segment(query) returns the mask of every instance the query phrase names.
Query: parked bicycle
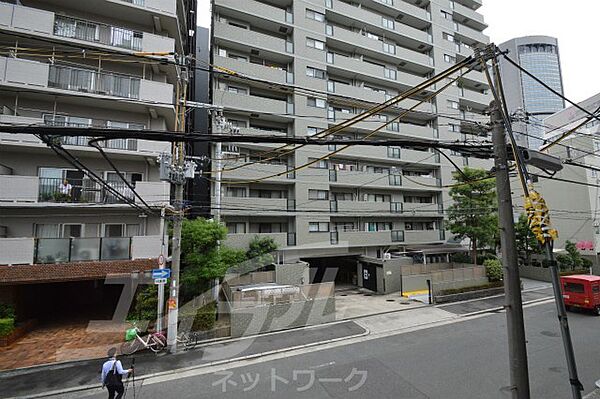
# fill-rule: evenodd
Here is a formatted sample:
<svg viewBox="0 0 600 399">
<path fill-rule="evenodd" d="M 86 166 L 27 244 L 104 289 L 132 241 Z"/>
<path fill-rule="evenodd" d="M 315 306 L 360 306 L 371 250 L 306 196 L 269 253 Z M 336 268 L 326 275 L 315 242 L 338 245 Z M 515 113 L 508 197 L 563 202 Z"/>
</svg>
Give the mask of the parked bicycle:
<svg viewBox="0 0 600 399">
<path fill-rule="evenodd" d="M 167 340 L 163 334 L 159 332 L 149 334 L 144 337 L 140 336 L 141 331 L 138 327 L 134 327 L 126 332 L 126 341 L 121 346 L 121 353 L 125 355 L 129 355 L 134 353 L 143 349 L 149 349 L 154 352 L 157 353 L 166 348 Z"/>
</svg>

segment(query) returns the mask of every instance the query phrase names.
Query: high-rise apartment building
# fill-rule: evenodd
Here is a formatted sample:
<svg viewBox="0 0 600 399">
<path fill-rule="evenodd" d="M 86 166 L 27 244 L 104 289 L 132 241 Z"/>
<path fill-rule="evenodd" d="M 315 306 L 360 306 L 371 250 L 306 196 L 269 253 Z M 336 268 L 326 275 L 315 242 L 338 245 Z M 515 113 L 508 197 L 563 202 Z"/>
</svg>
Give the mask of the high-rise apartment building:
<svg viewBox="0 0 600 399">
<path fill-rule="evenodd" d="M 489 39 L 481 32 L 487 27 L 478 11 L 481 0 L 361 0 L 353 1 L 331 0 L 213 0 L 213 64 L 238 72 L 240 76 L 212 74 L 212 103 L 224 107 L 224 114 L 240 135 L 278 135 L 292 137 L 312 136 L 404 92 L 473 53 L 473 48 L 486 45 Z M 340 149 L 342 145 L 323 147 L 307 146 L 295 149 L 267 144 L 224 145 L 223 185 L 220 213 L 230 232 L 225 245 L 244 247 L 257 235 L 273 237 L 286 256 L 301 257 L 314 264 L 339 265 L 344 255 L 365 255 L 382 260 L 390 251 L 426 254 L 429 262 L 446 259 L 444 217 L 449 202 L 445 185 L 451 183 L 453 167 L 440 154 L 428 149 L 356 146 L 332 154 L 316 162 L 312 162 Z M 482 113 L 489 105 L 488 85 L 482 72 L 473 71 L 433 99 L 424 102 L 399 121 L 390 124 L 369 139 L 412 137 L 432 141 L 464 138 L 473 126 L 469 120 L 486 121 Z M 436 89 L 431 87 L 398 105 L 331 136 L 340 140 L 365 138 L 372 131 L 432 94 Z M 448 153 L 459 166 L 482 166 L 487 162 Z M 312 161 L 310 166 L 293 170 Z"/>
<path fill-rule="evenodd" d="M 514 129 L 522 134 L 517 134 L 518 141 L 522 145 L 534 149 L 539 148 L 543 143 L 544 131 L 542 122 L 544 118 L 565 108 L 564 100 L 551 92 L 533 79 L 505 61 L 501 60 L 501 73 L 506 94 L 509 111 L 514 112 L 519 108 L 528 114 L 529 124 L 520 123 Z M 556 38 L 544 36 L 528 36 L 510 40 L 498 46 L 503 50 L 509 50 L 508 56 L 526 70 L 563 95 L 563 89 L 558 42 Z"/>
<path fill-rule="evenodd" d="M 125 275 L 154 268 L 162 243 L 160 207 L 169 201 L 169 184 L 159 179 L 157 156 L 162 152 L 170 152 L 170 144 L 132 138 L 100 142 L 108 157 L 151 209 L 147 208 L 96 149 L 88 146 L 89 137 L 54 137 L 55 141 L 106 182 L 107 187 L 60 157 L 34 135 L 2 133 L 0 128 L 0 302 L 16 303 L 18 317 L 44 319 L 72 314 L 111 318 L 124 283 L 104 283 L 112 275 Z M 18 125 L 167 130 L 174 130 L 174 84 L 177 76 L 173 53 L 185 53 L 191 46 L 190 6 L 195 10 L 195 2 L 171 0 L 108 0 L 104 1 L 52 0 L 24 0 L 15 2 L 0 2 L 0 125 Z M 147 53 L 167 53 L 172 55 L 151 55 Z"/>
</svg>

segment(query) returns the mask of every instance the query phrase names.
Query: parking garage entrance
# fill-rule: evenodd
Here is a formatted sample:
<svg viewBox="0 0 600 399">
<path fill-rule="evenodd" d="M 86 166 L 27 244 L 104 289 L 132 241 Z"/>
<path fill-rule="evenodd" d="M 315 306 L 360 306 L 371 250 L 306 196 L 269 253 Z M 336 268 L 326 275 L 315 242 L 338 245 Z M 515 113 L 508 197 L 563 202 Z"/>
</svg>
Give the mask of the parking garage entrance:
<svg viewBox="0 0 600 399">
<path fill-rule="evenodd" d="M 309 263 L 310 267 L 310 279 L 311 283 L 315 283 L 334 282 L 337 290 L 347 287 L 355 288 L 359 281 L 357 268 L 358 262 L 358 256 L 334 256 L 330 257 L 303 258 L 303 260 Z"/>
</svg>

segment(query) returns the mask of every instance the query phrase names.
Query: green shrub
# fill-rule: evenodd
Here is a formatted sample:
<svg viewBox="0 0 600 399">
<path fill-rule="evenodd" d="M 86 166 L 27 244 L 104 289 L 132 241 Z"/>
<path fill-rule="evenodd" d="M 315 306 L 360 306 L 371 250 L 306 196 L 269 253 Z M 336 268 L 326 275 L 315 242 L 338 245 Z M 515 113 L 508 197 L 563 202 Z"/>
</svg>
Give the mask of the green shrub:
<svg viewBox="0 0 600 399">
<path fill-rule="evenodd" d="M 460 253 L 455 253 L 451 255 L 451 261 L 455 263 L 465 263 L 470 264 L 472 261 L 471 257 L 468 253 L 462 252 L 458 252 Z"/>
<path fill-rule="evenodd" d="M 14 306 L 10 304 L 0 303 L 0 319 L 12 318 L 13 320 L 15 317 L 15 313 Z"/>
<path fill-rule="evenodd" d="M 440 296 L 457 294 L 482 290 L 501 287 L 503 286 L 503 282 L 499 281 L 495 281 L 490 283 L 476 286 L 472 286 L 454 289 L 450 289 L 442 290 L 439 293 Z"/>
<path fill-rule="evenodd" d="M 564 271 L 560 272 L 560 276 L 565 276 L 583 274 L 589 274 L 589 269 L 578 269 L 576 270 L 572 270 Z"/>
<path fill-rule="evenodd" d="M 199 309 L 195 316 L 192 328 L 195 331 L 205 331 L 210 330 L 214 327 L 216 319 L 216 303 L 212 302 Z"/>
<path fill-rule="evenodd" d="M 501 262 L 497 259 L 486 259 L 483 263 L 486 271 L 486 275 L 491 282 L 495 282 L 503 280 L 503 271 Z"/>
<path fill-rule="evenodd" d="M 4 337 L 10 334 L 14 329 L 14 318 L 1 318 L 0 321 L 0 337 Z"/>
</svg>

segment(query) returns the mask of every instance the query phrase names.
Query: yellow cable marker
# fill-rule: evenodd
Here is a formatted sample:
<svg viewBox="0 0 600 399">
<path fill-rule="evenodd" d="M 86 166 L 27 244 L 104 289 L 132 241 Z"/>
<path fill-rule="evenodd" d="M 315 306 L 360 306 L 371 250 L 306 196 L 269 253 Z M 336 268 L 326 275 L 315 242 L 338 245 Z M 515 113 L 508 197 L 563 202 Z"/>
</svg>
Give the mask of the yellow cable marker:
<svg viewBox="0 0 600 399">
<path fill-rule="evenodd" d="M 525 206 L 530 228 L 539 242 L 543 245 L 558 238 L 558 231 L 550 226 L 551 225 L 548 208 L 545 201 L 539 193 L 532 188 L 534 187 L 530 185 L 529 190 L 529 196 L 525 198 Z"/>
</svg>

